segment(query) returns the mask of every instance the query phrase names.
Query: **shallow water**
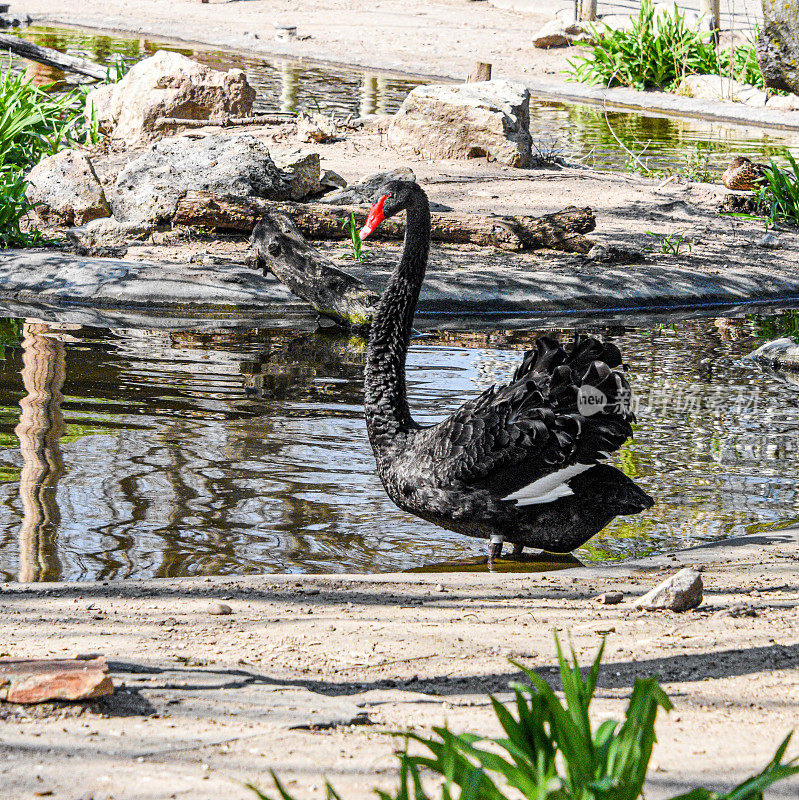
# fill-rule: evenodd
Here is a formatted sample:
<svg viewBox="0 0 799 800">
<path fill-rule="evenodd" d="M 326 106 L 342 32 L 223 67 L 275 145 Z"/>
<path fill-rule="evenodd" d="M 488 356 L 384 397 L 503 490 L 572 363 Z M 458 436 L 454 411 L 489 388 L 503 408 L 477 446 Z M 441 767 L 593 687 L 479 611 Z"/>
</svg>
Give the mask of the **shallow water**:
<svg viewBox="0 0 799 800">
<path fill-rule="evenodd" d="M 0 580 L 79 580 L 178 575 L 398 570 L 482 554 L 484 543 L 442 530 L 400 512 L 388 500 L 376 476 L 362 417 L 363 341 L 296 328 L 171 332 L 2 321 L 3 359 L 0 366 Z M 760 343 L 752 328 L 769 337 L 798 326 L 795 315 L 735 322 L 720 330 L 711 319 L 641 327 L 595 326 L 591 330 L 616 339 L 630 365 L 631 382 L 639 398 L 637 436 L 621 451 L 619 464 L 658 500 L 654 510 L 614 522 L 577 554 L 583 560 L 644 554 L 799 522 L 799 387 L 741 358 Z M 408 385 L 414 414 L 422 423 L 432 423 L 493 381 L 507 378 L 534 332 L 434 333 L 415 339 L 408 358 Z"/>
<path fill-rule="evenodd" d="M 652 171 L 684 172 L 690 160 L 707 161 L 711 170 L 719 173 L 728 165 L 731 153 L 759 159 L 774 157 L 781 161 L 788 150 L 799 158 L 799 135 L 715 122 L 630 113 L 608 112 L 591 105 L 548 102 L 534 99 L 531 105 L 531 131 L 536 146 L 544 155 L 554 151 L 569 159 L 602 169 L 625 169 L 630 157 L 625 147 L 640 157 Z M 394 113 L 412 87 L 425 82 L 405 76 L 296 62 L 279 58 L 255 58 L 212 49 L 147 39 L 60 28 L 30 27 L 22 35 L 37 43 L 110 65 L 120 59 L 131 64 L 161 49 L 175 50 L 219 69 L 242 68 L 258 94 L 256 111 L 309 109 L 343 114 Z M 35 66 L 37 80 L 48 83 L 65 75 L 46 67 Z"/>
</svg>

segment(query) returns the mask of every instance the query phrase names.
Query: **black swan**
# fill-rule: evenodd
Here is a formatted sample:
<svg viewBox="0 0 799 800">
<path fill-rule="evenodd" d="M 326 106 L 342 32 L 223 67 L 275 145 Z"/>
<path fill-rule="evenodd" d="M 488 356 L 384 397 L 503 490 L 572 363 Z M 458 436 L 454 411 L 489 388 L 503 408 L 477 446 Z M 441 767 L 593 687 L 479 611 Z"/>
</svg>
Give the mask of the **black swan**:
<svg viewBox="0 0 799 800">
<path fill-rule="evenodd" d="M 436 425 L 424 427 L 412 420 L 406 398 L 405 367 L 414 314 L 426 269 L 430 237 L 430 213 L 426 194 L 416 183 L 396 180 L 384 183 L 359 235 L 366 239 L 384 219 L 406 209 L 407 222 L 403 254 L 374 314 L 369 337 L 365 375 L 365 414 L 369 438 L 376 458 L 379 476 L 390 498 L 400 508 L 444 528 L 488 540 L 488 564 L 501 554 L 504 539 L 514 544 L 514 554 L 520 554 L 525 546 L 566 553 L 583 544 L 617 515 L 641 512 L 654 504 L 650 497 L 619 470 L 600 462 L 632 436 L 629 385 L 620 371 L 621 357 L 617 346 L 586 337 L 580 338 L 566 351 L 551 337 L 538 338 L 507 385 L 491 387 Z"/>
</svg>

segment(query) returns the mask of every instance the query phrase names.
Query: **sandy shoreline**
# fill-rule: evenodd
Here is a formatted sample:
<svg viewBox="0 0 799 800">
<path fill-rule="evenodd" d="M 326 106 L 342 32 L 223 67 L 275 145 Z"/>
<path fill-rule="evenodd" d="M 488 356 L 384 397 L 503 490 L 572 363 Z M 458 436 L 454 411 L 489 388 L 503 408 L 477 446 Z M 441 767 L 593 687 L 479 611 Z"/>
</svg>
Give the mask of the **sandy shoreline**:
<svg viewBox="0 0 799 800">
<path fill-rule="evenodd" d="M 455 574 L 351 576 L 286 575 L 68 584 L 2 584 L 0 608 L 4 621 L 3 650 L 23 657 L 68 656 L 95 651 L 107 655 L 118 690 L 115 697 L 80 715 L 68 709 L 0 705 L 0 782 L 7 797 L 30 800 L 43 790 L 62 800 L 190 797 L 194 800 L 250 797 L 240 783 L 249 779 L 268 786 L 268 770 L 275 769 L 299 798 L 320 798 L 325 774 L 347 798 L 367 798 L 373 786 L 391 787 L 395 773 L 387 731 L 447 723 L 455 730 L 494 730 L 485 692 L 508 698 L 507 681 L 517 679 L 510 657 L 553 677 L 553 628 L 569 632 L 582 661 L 588 661 L 605 634 L 608 646 L 594 709 L 597 720 L 621 714 L 634 678 L 658 673 L 677 709 L 662 718 L 646 798 L 659 800 L 701 783 L 719 789 L 761 768 L 799 717 L 799 530 L 762 534 L 615 566 L 525 574 Z M 694 612 L 638 612 L 630 601 L 680 566 L 691 564 L 703 569 L 706 601 Z M 599 606 L 593 598 L 605 590 L 623 590 L 626 601 L 618 606 Z M 799 780 L 792 780 L 767 796 L 795 798 Z M 208 610 L 221 600 L 233 608 L 231 616 L 212 616 Z M 77 786 L 72 765 L 80 763 L 81 778 Z M 301 728 L 313 724 L 333 726 L 321 731 Z"/>
</svg>

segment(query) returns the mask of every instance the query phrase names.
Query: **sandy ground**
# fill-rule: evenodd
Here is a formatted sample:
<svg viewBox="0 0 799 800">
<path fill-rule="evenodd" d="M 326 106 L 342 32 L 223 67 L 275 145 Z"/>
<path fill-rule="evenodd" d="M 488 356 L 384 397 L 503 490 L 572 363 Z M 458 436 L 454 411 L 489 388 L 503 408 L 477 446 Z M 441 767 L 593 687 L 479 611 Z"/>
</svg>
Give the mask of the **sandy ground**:
<svg viewBox="0 0 799 800">
<path fill-rule="evenodd" d="M 245 50 L 251 53 L 276 54 L 421 74 L 463 78 L 470 73 L 475 60 L 493 63 L 495 77 L 560 80 L 567 61 L 575 52 L 570 48 L 544 51 L 533 47 L 532 40 L 542 25 L 559 11 L 573 8 L 573 0 L 492 0 L 485 2 L 462 0 L 324 0 L 314 3 L 298 3 L 287 0 L 211 0 L 206 4 L 195 0 L 63 0 L 27 0 L 23 3 L 12 3 L 11 11 L 26 12 L 40 20 L 180 39 Z M 760 13 L 758 0 L 738 0 L 734 3 L 722 2 L 722 26 L 725 30 L 750 28 Z M 599 3 L 599 14 L 629 14 L 637 4 L 623 0 Z M 274 25 L 297 25 L 298 39 L 291 42 L 275 42 Z M 679 5 L 687 9 L 698 9 L 698 0 L 686 0 Z"/>
<path fill-rule="evenodd" d="M 48 795 L 60 800 L 243 799 L 251 796 L 241 783 L 249 779 L 268 787 L 268 770 L 275 769 L 298 798 L 320 798 L 325 774 L 347 798 L 365 798 L 373 786 L 391 787 L 395 773 L 389 732 L 446 723 L 454 729 L 497 733 L 486 692 L 509 700 L 508 683 L 519 676 L 507 659 L 516 659 L 554 682 L 552 628 L 569 632 L 582 661 L 587 663 L 606 634 L 607 650 L 594 708 L 595 721 L 621 715 L 635 678 L 657 674 L 677 708 L 658 720 L 658 737 L 646 797 L 658 800 L 699 784 L 721 789 L 762 767 L 799 716 L 799 530 L 759 535 L 610 568 L 498 574 L 474 573 L 366 576 L 268 576 L 86 584 L 0 585 L 0 613 L 3 619 L 2 653 L 36 657 L 106 653 L 118 688 L 114 696 L 82 710 L 71 705 L 28 707 L 0 705 L 0 782 L 3 797 L 26 800 Z M 698 609 L 687 613 L 635 611 L 630 601 L 686 563 L 703 569 L 705 601 Z M 605 590 L 623 590 L 626 600 L 619 606 L 600 606 L 594 598 Z M 795 799 L 799 784 L 795 778 L 767 796 Z M 208 613 L 221 600 L 234 610 L 228 617 Z"/>
</svg>

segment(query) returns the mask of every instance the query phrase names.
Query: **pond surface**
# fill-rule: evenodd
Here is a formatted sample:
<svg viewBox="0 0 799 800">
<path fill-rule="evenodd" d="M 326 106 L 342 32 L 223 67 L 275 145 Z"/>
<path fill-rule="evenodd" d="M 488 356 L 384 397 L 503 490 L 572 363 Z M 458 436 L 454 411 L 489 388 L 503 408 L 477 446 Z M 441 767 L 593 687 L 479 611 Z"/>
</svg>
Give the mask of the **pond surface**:
<svg viewBox="0 0 799 800">
<path fill-rule="evenodd" d="M 377 478 L 362 416 L 363 340 L 313 331 L 311 323 L 250 330 L 233 328 L 184 332 L 96 328 L 18 320 L 1 320 L 0 341 L 5 342 L 0 363 L 0 580 L 77 580 L 243 573 L 388 571 L 483 554 L 484 542 L 442 530 L 399 511 L 387 498 Z M 630 378 L 639 401 L 636 437 L 622 449 L 617 463 L 657 499 L 654 510 L 615 521 L 576 554 L 583 560 L 624 558 L 794 524 L 799 520 L 799 374 L 793 383 L 742 358 L 762 340 L 799 328 L 799 314 L 721 321 L 706 319 L 640 327 L 593 324 L 590 331 L 616 340 L 630 365 Z M 508 377 L 528 344 L 538 332 L 438 332 L 415 339 L 408 358 L 409 401 L 419 422 L 433 423 L 489 384 Z"/>
<path fill-rule="evenodd" d="M 543 153 L 559 152 L 563 157 L 602 169 L 626 169 L 632 150 L 652 171 L 683 172 L 692 163 L 705 163 L 719 175 L 728 164 L 731 154 L 754 158 L 783 160 L 786 150 L 799 157 L 799 135 L 723 123 L 623 112 L 607 112 L 592 105 L 550 102 L 534 99 L 531 104 L 531 132 L 537 148 Z M 310 109 L 342 115 L 395 112 L 409 91 L 424 81 L 410 77 L 357 69 L 346 69 L 275 58 L 254 57 L 179 43 L 75 29 L 30 26 L 21 33 L 30 41 L 109 65 L 121 60 L 130 65 L 160 49 L 175 50 L 218 69 L 242 68 L 258 94 L 255 111 Z M 37 65 L 30 67 L 39 82 L 50 82 L 66 77 L 57 70 Z"/>
</svg>

